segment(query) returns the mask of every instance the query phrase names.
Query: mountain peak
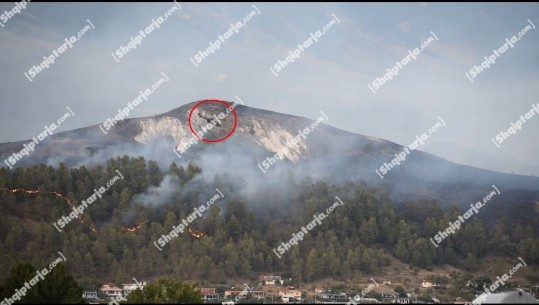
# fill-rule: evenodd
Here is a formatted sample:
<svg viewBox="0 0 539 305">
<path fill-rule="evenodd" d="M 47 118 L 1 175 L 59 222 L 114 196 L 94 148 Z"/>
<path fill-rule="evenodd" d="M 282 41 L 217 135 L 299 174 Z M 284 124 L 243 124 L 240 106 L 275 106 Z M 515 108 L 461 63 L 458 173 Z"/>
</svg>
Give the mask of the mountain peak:
<svg viewBox="0 0 539 305">
<path fill-rule="evenodd" d="M 335 179 L 348 180 L 362 179 L 366 181 L 381 182 L 374 170 L 392 161 L 405 147 L 389 141 L 344 131 L 327 125 L 321 114 L 319 118 L 311 119 L 236 104 L 237 117 L 228 116 L 227 120 L 236 120 L 236 127 L 231 135 L 220 142 L 205 143 L 193 134 L 189 125 L 189 113 L 204 99 L 182 105 L 165 113 L 151 117 L 133 118 L 117 122 L 106 134 L 96 125 L 55 134 L 39 144 L 29 157 L 22 158 L 16 166 L 27 166 L 41 163 L 56 165 L 61 162 L 71 166 L 100 164 L 111 158 L 124 155 L 139 156 L 158 161 L 162 166 L 169 166 L 171 162 L 183 163 L 195 159 L 211 157 L 225 159 L 234 158 L 244 166 L 256 168 L 258 163 L 279 161 L 278 167 L 308 172 L 313 177 L 331 177 Z M 430 187 L 435 184 L 460 183 L 465 181 L 488 185 L 502 183 L 509 187 L 538 189 L 539 179 L 497 173 L 455 164 L 415 149 L 391 171 L 383 181 L 401 181 L 402 193 L 408 193 L 408 189 L 418 189 L 418 184 L 429 182 L 429 187 L 424 190 L 425 194 L 437 192 Z M 211 122 L 215 115 L 227 108 L 216 103 L 205 103 L 196 109 L 191 122 L 199 127 Z M 0 144 L 0 157 L 6 159 L 19 152 L 28 141 Z M 223 123 L 216 127 L 226 134 L 232 129 L 230 123 Z M 188 143 L 190 148 L 181 155 L 178 147 Z M 227 101 L 231 106 L 234 101 Z"/>
</svg>

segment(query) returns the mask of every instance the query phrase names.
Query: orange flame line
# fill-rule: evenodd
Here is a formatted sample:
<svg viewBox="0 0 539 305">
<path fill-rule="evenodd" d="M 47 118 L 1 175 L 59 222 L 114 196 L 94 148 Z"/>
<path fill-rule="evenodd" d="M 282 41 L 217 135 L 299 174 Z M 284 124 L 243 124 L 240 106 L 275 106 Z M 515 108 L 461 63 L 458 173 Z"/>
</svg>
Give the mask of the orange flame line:
<svg viewBox="0 0 539 305">
<path fill-rule="evenodd" d="M 149 220 L 147 220 L 138 225 L 134 226 L 130 228 L 122 227 L 122 231 L 127 232 L 135 232 L 141 228 L 145 223 L 149 222 Z"/>
<path fill-rule="evenodd" d="M 71 208 L 71 209 L 75 209 L 75 206 L 70 199 L 58 192 L 53 191 L 51 192 L 42 192 L 38 190 L 27 190 L 18 188 L 12 189 L 0 188 L 0 190 L 9 192 L 16 193 L 20 192 L 28 194 L 49 194 L 54 195 L 64 200 Z M 122 227 L 122 231 L 127 232 L 135 232 L 139 230 L 145 224 L 149 222 L 149 219 L 143 222 L 130 228 L 126 227 Z M 206 233 L 189 228 L 188 233 L 193 237 L 199 239 L 207 235 Z M 82 225 L 84 222 L 80 214 L 78 218 Z M 92 227 L 91 230 L 97 233 L 96 227 Z"/>
<path fill-rule="evenodd" d="M 188 231 L 189 234 L 195 238 L 199 239 L 207 235 L 206 233 L 192 229 L 193 228 L 189 228 Z"/>
<path fill-rule="evenodd" d="M 74 204 L 70 199 L 58 192 L 53 191 L 51 192 L 42 192 L 38 190 L 27 190 L 18 188 L 12 189 L 0 188 L 0 190 L 16 193 L 20 192 L 28 194 L 45 194 L 54 195 L 60 198 L 69 205 L 71 209 L 75 209 L 76 208 Z M 78 219 L 79 219 L 81 223 L 84 223 L 81 215 L 79 215 Z"/>
<path fill-rule="evenodd" d="M 62 194 L 58 192 L 53 191 L 51 192 L 42 192 L 38 190 L 27 190 L 19 188 L 12 189 L 0 188 L 0 190 L 15 193 L 23 193 L 35 195 L 36 194 L 45 194 L 54 195 L 60 198 L 69 205 L 72 210 L 76 208 L 75 204 L 68 198 Z M 85 224 L 84 223 L 82 216 L 83 215 L 79 215 L 78 218 L 81 224 Z M 92 226 L 91 230 L 94 232 L 97 232 L 96 228 Z"/>
</svg>

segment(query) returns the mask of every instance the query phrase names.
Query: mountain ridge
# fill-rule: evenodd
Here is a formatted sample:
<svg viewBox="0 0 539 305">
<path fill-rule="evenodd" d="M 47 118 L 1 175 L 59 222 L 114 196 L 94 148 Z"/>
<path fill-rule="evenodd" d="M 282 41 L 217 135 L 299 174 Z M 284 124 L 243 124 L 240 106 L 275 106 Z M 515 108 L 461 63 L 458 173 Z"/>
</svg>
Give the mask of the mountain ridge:
<svg viewBox="0 0 539 305">
<path fill-rule="evenodd" d="M 179 159 L 172 149 L 194 137 L 186 121 L 190 110 L 201 101 L 188 103 L 161 114 L 148 117 L 128 118 L 117 123 L 105 135 L 97 124 L 53 134 L 37 146 L 35 151 L 22 159 L 17 165 L 24 166 L 41 163 L 53 165 L 63 162 L 69 166 L 101 163 L 108 159 L 123 155 L 141 155 L 160 162 L 164 166 L 173 162 L 182 163 L 197 159 L 205 155 L 228 157 L 241 155 L 246 160 L 244 166 L 251 167 L 257 172 L 256 165 L 261 163 L 265 158 L 273 156 L 296 137 L 300 130 L 309 126 L 315 120 L 239 104 L 235 108 L 238 118 L 236 130 L 230 139 L 220 143 L 198 143 Z M 381 180 L 375 171 L 386 163 L 390 163 L 394 156 L 403 150 L 404 146 L 391 141 L 346 131 L 327 124 L 331 120 L 323 122 L 284 155 L 285 161 L 275 165 L 278 170 L 286 168 L 319 178 L 342 182 L 359 179 L 373 184 L 388 183 L 394 186 L 396 196 L 405 198 L 416 189 L 436 197 L 451 197 L 449 190 L 432 192 L 430 185 L 438 183 L 466 188 L 499 184 L 506 189 L 518 189 L 539 190 L 539 178 L 498 172 L 466 165 L 462 165 L 417 149 L 411 152 L 401 164 L 393 168 Z M 5 159 L 15 152 L 19 152 L 27 141 L 0 143 L 0 158 Z M 213 106 L 202 111 L 206 116 L 217 109 Z M 457 201 L 469 201 L 471 197 L 467 196 Z"/>
</svg>

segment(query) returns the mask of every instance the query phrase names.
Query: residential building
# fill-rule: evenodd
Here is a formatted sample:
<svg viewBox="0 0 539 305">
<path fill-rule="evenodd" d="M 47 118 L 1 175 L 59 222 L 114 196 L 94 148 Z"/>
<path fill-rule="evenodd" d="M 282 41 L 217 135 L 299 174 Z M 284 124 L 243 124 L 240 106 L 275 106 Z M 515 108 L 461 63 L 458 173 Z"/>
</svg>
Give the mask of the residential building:
<svg viewBox="0 0 539 305">
<path fill-rule="evenodd" d="M 423 280 L 422 284 L 420 285 L 424 288 L 437 287 L 439 286 L 439 284 L 428 281 Z"/>
<path fill-rule="evenodd" d="M 219 295 L 216 291 L 216 288 L 209 288 L 203 287 L 198 289 L 201 293 L 205 301 L 206 300 L 217 300 L 219 299 Z"/>
<path fill-rule="evenodd" d="M 344 301 L 348 300 L 346 293 L 322 293 L 318 298 L 323 300 L 336 302 L 339 301 Z"/>
<path fill-rule="evenodd" d="M 224 296 L 226 297 L 224 298 L 231 296 L 236 296 L 242 293 L 242 291 L 240 290 L 226 290 Z"/>
<path fill-rule="evenodd" d="M 320 294 L 325 292 L 325 288 L 321 286 L 317 286 L 315 289 L 315 293 Z"/>
<path fill-rule="evenodd" d="M 392 290 L 388 289 L 384 290 L 381 293 L 382 298 L 386 298 L 395 299 L 399 297 L 399 294 L 396 292 Z"/>
<path fill-rule="evenodd" d="M 133 291 L 138 289 L 143 290 L 146 285 L 146 282 L 136 282 L 138 283 L 122 284 L 123 295 L 126 296 Z"/>
<path fill-rule="evenodd" d="M 278 283 L 282 284 L 282 281 L 281 276 L 269 275 L 261 275 L 259 278 L 262 283 L 262 285 L 275 285 Z"/>
<path fill-rule="evenodd" d="M 201 292 L 202 295 L 209 294 L 216 294 L 216 288 L 212 288 L 202 287 L 197 289 Z"/>
<path fill-rule="evenodd" d="M 266 295 L 266 291 L 253 291 L 252 293 L 252 297 L 256 299 L 265 299 Z"/>
<path fill-rule="evenodd" d="M 93 291 L 89 292 L 90 291 L 84 291 L 82 297 L 88 300 L 94 300 L 98 298 L 97 291 Z"/>
<path fill-rule="evenodd" d="M 478 301 L 484 304 L 498 304 L 502 303 L 515 304 L 537 304 L 538 300 L 534 296 L 529 293 L 525 291 L 506 291 L 508 292 L 492 293 L 486 294 L 486 299 L 477 298 L 473 301 L 479 300 Z"/>
<path fill-rule="evenodd" d="M 410 303 L 410 299 L 408 298 L 396 298 L 398 299 L 394 299 L 393 298 L 392 303 L 397 304 L 408 304 Z"/>
<path fill-rule="evenodd" d="M 287 287 L 289 288 L 279 290 L 279 295 L 282 299 L 284 304 L 285 303 L 288 303 L 292 301 L 292 299 L 299 300 L 301 299 L 301 291 L 297 290 L 293 287 Z"/>
<path fill-rule="evenodd" d="M 106 295 L 106 296 L 111 297 L 123 296 L 123 289 L 122 289 L 111 283 L 108 283 L 103 285 L 102 286 L 100 290 L 100 291 Z"/>
</svg>

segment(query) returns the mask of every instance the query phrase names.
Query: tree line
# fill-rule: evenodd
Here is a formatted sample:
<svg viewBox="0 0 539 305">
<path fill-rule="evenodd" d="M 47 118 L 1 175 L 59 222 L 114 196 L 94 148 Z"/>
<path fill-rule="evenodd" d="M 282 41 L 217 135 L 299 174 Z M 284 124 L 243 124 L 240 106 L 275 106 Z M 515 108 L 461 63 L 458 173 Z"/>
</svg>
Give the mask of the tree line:
<svg viewBox="0 0 539 305">
<path fill-rule="evenodd" d="M 447 264 L 473 271 L 487 254 L 516 257 L 520 255 L 529 264 L 539 264 L 539 241 L 537 237 L 537 223 L 511 222 L 509 216 L 497 219 L 494 225 L 488 225 L 479 217 L 475 217 L 446 239 L 437 248 L 429 241 L 438 231 L 442 231 L 463 212 L 455 206 L 443 210 L 435 200 L 424 202 L 411 202 L 395 207 L 387 187 L 371 187 L 361 182 L 350 182 L 338 185 L 309 180 L 293 181 L 299 193 L 285 205 L 274 206 L 270 197 L 246 200 L 226 175 L 216 177 L 212 184 L 196 178 L 202 173 L 194 162 L 182 167 L 174 163 L 164 171 L 153 161 L 125 156 L 109 160 L 104 166 L 69 168 L 62 164 L 57 167 L 38 165 L 26 168 L 0 169 L 0 188 L 10 189 L 17 188 L 59 192 L 78 203 L 120 171 L 125 178 L 117 182 L 82 215 L 83 223 L 72 222 L 60 233 L 51 224 L 71 209 L 59 197 L 43 194 L 29 195 L 0 191 L 0 280 L 6 280 L 12 267 L 23 261 L 42 266 L 51 254 L 60 251 L 67 257 L 66 266 L 75 279 L 85 285 L 98 286 L 105 282 L 127 282 L 132 278 L 149 278 L 166 275 L 181 280 L 202 280 L 222 284 L 228 279 L 254 279 L 258 273 L 276 273 L 292 277 L 299 282 L 309 282 L 327 277 L 351 279 L 359 273 L 369 274 L 389 264 L 392 256 L 419 268 L 430 268 L 435 265 Z M 225 200 L 211 206 L 202 218 L 193 222 L 192 227 L 207 234 L 199 240 L 185 233 L 174 239 L 160 252 L 152 245 L 161 235 L 166 234 L 199 205 L 198 195 L 216 187 L 226 191 Z M 335 200 L 336 194 L 346 203 L 335 210 L 314 229 L 279 259 L 272 250 L 313 219 L 313 215 L 325 211 Z M 178 186 L 165 203 L 156 208 L 148 203 L 137 202 L 137 195 L 159 185 L 166 175 L 173 176 Z M 148 221 L 135 232 L 127 232 L 121 228 Z"/>
</svg>

